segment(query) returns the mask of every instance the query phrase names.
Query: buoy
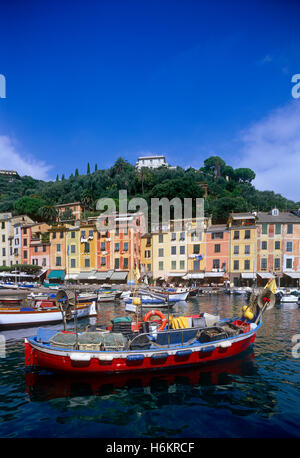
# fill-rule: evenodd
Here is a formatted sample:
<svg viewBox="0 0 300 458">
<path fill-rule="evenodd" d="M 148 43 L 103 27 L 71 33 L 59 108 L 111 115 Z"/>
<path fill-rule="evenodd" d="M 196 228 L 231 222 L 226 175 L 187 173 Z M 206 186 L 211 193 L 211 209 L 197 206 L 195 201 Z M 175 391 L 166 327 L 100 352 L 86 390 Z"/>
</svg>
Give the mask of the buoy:
<svg viewBox="0 0 300 458">
<path fill-rule="evenodd" d="M 141 299 L 138 297 L 134 297 L 132 300 L 132 304 L 135 305 L 141 305 Z"/>
<path fill-rule="evenodd" d="M 254 315 L 249 309 L 244 312 L 244 317 L 250 320 L 252 320 L 254 317 Z"/>
</svg>

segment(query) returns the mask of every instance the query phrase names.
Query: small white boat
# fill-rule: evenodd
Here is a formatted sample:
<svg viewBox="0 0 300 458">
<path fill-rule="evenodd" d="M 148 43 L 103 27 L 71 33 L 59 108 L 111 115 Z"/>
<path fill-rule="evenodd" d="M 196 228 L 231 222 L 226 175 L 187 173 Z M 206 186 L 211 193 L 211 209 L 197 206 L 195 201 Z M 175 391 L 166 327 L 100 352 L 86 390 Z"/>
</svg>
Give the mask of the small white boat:
<svg viewBox="0 0 300 458">
<path fill-rule="evenodd" d="M 58 322 L 62 321 L 62 313 L 57 307 L 53 306 L 54 307 L 48 307 L 37 309 L 31 307 L 9 308 L 10 309 L 0 308 L 0 329 L 21 327 L 30 326 L 36 324 Z M 97 315 L 96 302 L 85 304 L 80 304 L 76 306 L 76 310 L 72 310 L 73 319 L 77 313 L 77 318 L 89 316 L 93 316 Z"/>
<path fill-rule="evenodd" d="M 101 291 L 103 292 L 99 292 L 97 298 L 98 302 L 112 302 L 114 301 L 116 297 L 116 293 L 113 291 Z"/>
<path fill-rule="evenodd" d="M 282 295 L 282 296 L 280 300 L 281 303 L 297 303 L 298 301 L 298 296 L 297 296 L 290 294 L 286 294 Z"/>
</svg>

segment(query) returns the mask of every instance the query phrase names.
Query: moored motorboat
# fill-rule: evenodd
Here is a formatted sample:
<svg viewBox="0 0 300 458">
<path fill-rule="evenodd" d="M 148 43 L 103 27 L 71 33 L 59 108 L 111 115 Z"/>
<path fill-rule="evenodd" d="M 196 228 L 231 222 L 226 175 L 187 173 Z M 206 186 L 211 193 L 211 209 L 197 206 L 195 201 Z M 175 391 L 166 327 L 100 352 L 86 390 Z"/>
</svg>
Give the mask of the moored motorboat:
<svg viewBox="0 0 300 458">
<path fill-rule="evenodd" d="M 42 306 L 35 308 L 31 307 L 9 308 L 0 308 L 0 329 L 16 328 L 21 327 L 31 326 L 35 324 L 41 324 L 59 322 L 62 320 L 62 313 L 54 304 L 47 306 Z M 72 318 L 82 318 L 88 316 L 94 316 L 97 314 L 95 302 L 92 303 L 80 304 L 72 311 Z"/>
</svg>

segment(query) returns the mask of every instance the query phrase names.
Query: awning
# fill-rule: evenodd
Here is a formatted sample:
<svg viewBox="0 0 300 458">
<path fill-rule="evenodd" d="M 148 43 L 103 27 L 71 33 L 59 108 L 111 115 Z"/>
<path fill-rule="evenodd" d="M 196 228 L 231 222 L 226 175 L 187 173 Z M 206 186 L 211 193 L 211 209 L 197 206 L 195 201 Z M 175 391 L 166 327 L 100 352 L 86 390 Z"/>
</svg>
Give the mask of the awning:
<svg viewBox="0 0 300 458">
<path fill-rule="evenodd" d="M 47 278 L 49 279 L 64 280 L 65 276 L 65 271 L 63 270 L 51 270 L 49 273 Z"/>
<path fill-rule="evenodd" d="M 204 276 L 207 277 L 223 277 L 225 274 L 225 272 L 205 272 Z"/>
<path fill-rule="evenodd" d="M 186 280 L 191 279 L 203 279 L 204 277 L 204 273 L 189 273 L 187 274 L 182 278 Z"/>
<path fill-rule="evenodd" d="M 255 279 L 256 277 L 256 273 L 250 273 L 242 272 L 241 275 L 242 278 L 247 279 Z"/>
<path fill-rule="evenodd" d="M 78 274 L 66 274 L 65 279 L 65 280 L 69 280 L 71 279 L 76 280 L 78 278 Z"/>
<path fill-rule="evenodd" d="M 93 279 L 97 278 L 95 276 L 96 271 L 94 270 L 92 271 L 83 271 L 78 274 L 78 280 L 86 280 Z"/>
<path fill-rule="evenodd" d="M 185 276 L 186 273 L 185 272 L 181 273 L 176 272 L 176 273 L 169 272 L 168 275 L 168 277 L 181 277 Z"/>
<path fill-rule="evenodd" d="M 104 271 L 102 272 L 96 272 L 95 276 L 97 280 L 106 280 L 110 279 L 111 275 L 112 275 L 112 271 Z"/>
<path fill-rule="evenodd" d="M 300 279 L 300 272 L 285 272 L 283 273 L 291 278 L 296 279 Z"/>
<path fill-rule="evenodd" d="M 111 281 L 116 280 L 126 280 L 128 273 L 129 272 L 123 272 L 119 271 L 121 272 L 113 272 L 110 278 Z"/>
<path fill-rule="evenodd" d="M 257 275 L 259 275 L 261 278 L 266 279 L 271 279 L 275 278 L 275 276 L 268 272 L 258 272 Z"/>
</svg>

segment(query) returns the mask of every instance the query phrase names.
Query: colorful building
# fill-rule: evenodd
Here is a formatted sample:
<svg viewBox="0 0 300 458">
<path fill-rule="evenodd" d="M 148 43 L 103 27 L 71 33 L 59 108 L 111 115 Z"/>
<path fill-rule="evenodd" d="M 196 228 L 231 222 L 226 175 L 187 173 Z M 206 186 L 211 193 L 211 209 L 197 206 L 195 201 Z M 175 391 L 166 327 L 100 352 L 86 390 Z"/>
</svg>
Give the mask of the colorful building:
<svg viewBox="0 0 300 458">
<path fill-rule="evenodd" d="M 77 280 L 80 273 L 80 259 L 81 245 L 80 238 L 81 234 L 79 225 L 75 226 L 70 226 L 66 232 L 67 256 L 66 263 L 66 273 L 65 280 Z"/>
<path fill-rule="evenodd" d="M 256 277 L 257 266 L 256 265 L 256 256 L 257 252 L 256 245 L 256 215 L 251 213 L 231 213 L 228 220 L 229 240 L 229 276 L 231 284 L 235 286 L 242 285 L 240 284 L 248 285 L 252 284 Z"/>
<path fill-rule="evenodd" d="M 207 283 L 211 283 L 224 284 L 229 278 L 229 248 L 230 232 L 226 224 L 221 225 L 212 225 L 208 226 L 205 232 L 205 272 L 204 277 Z"/>
<path fill-rule="evenodd" d="M 21 239 L 21 235 L 19 227 L 23 224 L 34 222 L 27 215 L 13 216 L 8 212 L 6 213 L 1 213 L 0 216 L 0 266 L 11 266 L 15 264 L 19 263 L 20 259 Z M 14 228 L 18 225 L 18 229 Z"/>
<path fill-rule="evenodd" d="M 300 277 L 300 217 L 290 212 L 281 212 L 275 208 L 270 213 L 262 212 L 257 212 L 257 266 L 258 284 L 263 284 L 270 278 L 278 277 L 278 282 L 281 286 L 290 285 L 298 286 Z"/>
<path fill-rule="evenodd" d="M 153 252 L 152 241 L 152 235 L 151 233 L 147 233 L 141 236 L 141 272 L 143 277 L 146 276 L 150 279 L 153 275 L 153 255 L 152 250 Z"/>
</svg>

